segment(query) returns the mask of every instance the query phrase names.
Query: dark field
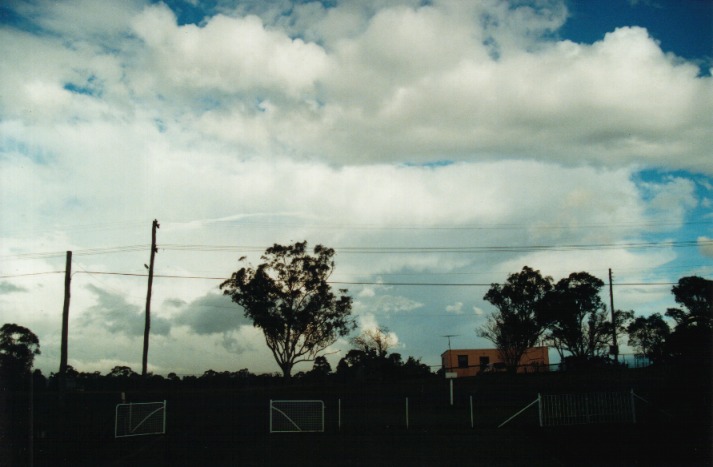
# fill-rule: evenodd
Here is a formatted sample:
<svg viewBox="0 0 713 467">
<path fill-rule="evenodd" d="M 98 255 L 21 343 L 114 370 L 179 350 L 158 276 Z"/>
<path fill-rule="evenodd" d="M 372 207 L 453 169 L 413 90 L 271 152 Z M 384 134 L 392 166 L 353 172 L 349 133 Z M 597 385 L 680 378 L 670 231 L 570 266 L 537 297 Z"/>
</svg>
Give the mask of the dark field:
<svg viewBox="0 0 713 467">
<path fill-rule="evenodd" d="M 579 374 L 489 375 L 455 381 L 455 405 L 449 406 L 448 382 L 436 378 L 409 382 L 310 383 L 272 384 L 257 386 L 190 387 L 179 382 L 144 391 L 127 391 L 129 402 L 167 400 L 167 435 L 114 439 L 114 408 L 120 400 L 119 390 L 74 392 L 67 394 L 62 407 L 56 392 L 36 392 L 34 411 L 34 465 L 149 465 L 440 466 L 457 465 L 534 466 L 581 465 L 646 466 L 711 465 L 711 431 L 710 378 L 683 374 L 673 370 L 639 369 Z M 496 426 L 537 398 L 537 392 L 552 394 L 633 390 L 650 403 L 637 402 L 637 423 L 549 428 L 539 428 L 536 406 L 501 429 Z M 322 433 L 269 433 L 269 399 L 324 399 L 326 431 Z M 10 435 L 12 465 L 26 465 L 29 459 L 27 430 Z M 23 394 L 15 394 L 15 414 L 19 413 Z M 470 426 L 470 395 L 473 399 L 474 428 Z M 406 396 L 409 401 L 409 419 L 406 427 Z M 341 399 L 341 428 L 337 410 Z"/>
</svg>

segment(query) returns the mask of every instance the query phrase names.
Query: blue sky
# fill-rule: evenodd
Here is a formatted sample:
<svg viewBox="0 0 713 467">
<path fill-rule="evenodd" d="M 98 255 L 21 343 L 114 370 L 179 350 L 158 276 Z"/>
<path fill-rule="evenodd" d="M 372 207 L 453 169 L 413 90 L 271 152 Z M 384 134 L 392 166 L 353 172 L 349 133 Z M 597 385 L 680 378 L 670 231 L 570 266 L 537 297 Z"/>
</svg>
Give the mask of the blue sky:
<svg viewBox="0 0 713 467">
<path fill-rule="evenodd" d="M 670 52 L 689 60 L 702 62 L 702 72 L 709 73 L 711 56 L 713 51 L 713 9 L 708 1 L 702 0 L 654 0 L 650 1 L 642 0 L 623 1 L 619 0 L 603 0 L 598 2 L 578 1 L 571 1 L 567 3 L 571 15 L 560 32 L 561 37 L 578 42 L 593 42 L 601 38 L 602 31 L 610 31 L 617 27 L 626 26 L 638 26 L 646 28 L 652 36 L 656 38 L 664 52 Z"/>
<path fill-rule="evenodd" d="M 150 369 L 159 373 L 199 374 L 206 370 L 278 371 L 261 336 L 217 290 L 244 254 L 254 262 L 270 244 L 306 240 L 331 246 L 337 250 L 335 282 L 350 289 L 358 328 L 388 327 L 396 344 L 394 351 L 437 365 L 448 335 L 455 335 L 453 347 L 490 347 L 475 334 L 493 309 L 482 298 L 489 285 L 528 265 L 558 280 L 574 271 L 587 271 L 606 281 L 609 268 L 614 272 L 615 307 L 646 315 L 674 306 L 670 285 L 685 275 L 713 276 L 713 165 L 711 161 L 713 110 L 711 3 L 703 1 L 396 1 L 322 2 L 85 0 L 57 1 L 6 1 L 0 9 L 0 215 L 0 322 L 16 322 L 37 332 L 43 349 L 36 365 L 47 374 L 58 367 L 65 250 L 74 251 L 69 363 L 81 371 L 108 371 L 117 364 L 140 369 L 142 326 L 151 221 L 160 221 L 152 311 L 156 322 L 151 342 Z M 342 339 L 329 349 L 333 367 L 350 346 Z"/>
</svg>

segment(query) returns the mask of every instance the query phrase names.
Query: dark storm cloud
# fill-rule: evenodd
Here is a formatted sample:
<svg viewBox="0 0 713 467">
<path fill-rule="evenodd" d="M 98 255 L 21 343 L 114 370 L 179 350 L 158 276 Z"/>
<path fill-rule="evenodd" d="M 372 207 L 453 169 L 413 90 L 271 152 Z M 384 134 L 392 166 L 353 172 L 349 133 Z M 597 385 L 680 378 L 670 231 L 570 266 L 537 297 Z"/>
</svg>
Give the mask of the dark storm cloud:
<svg viewBox="0 0 713 467">
<path fill-rule="evenodd" d="M 24 292 L 28 290 L 26 288 L 17 286 L 8 282 L 4 281 L 5 282 L 0 282 L 0 294 L 6 294 L 18 292 Z"/>
<path fill-rule="evenodd" d="M 114 334 L 124 334 L 130 337 L 142 336 L 144 332 L 145 317 L 143 308 L 128 302 L 122 295 L 108 292 L 93 285 L 86 286 L 97 298 L 97 303 L 87 309 L 82 318 L 81 324 L 84 326 L 97 325 Z M 151 333 L 155 335 L 168 335 L 170 331 L 170 322 L 152 312 L 151 323 Z"/>
<path fill-rule="evenodd" d="M 175 320 L 175 324 L 188 326 L 192 332 L 202 335 L 206 335 L 226 332 L 239 329 L 242 325 L 252 325 L 251 321 L 244 317 L 242 309 L 232 302 L 230 298 L 221 294 L 211 292 L 206 295 L 195 300 L 188 304 L 177 316 Z"/>
</svg>

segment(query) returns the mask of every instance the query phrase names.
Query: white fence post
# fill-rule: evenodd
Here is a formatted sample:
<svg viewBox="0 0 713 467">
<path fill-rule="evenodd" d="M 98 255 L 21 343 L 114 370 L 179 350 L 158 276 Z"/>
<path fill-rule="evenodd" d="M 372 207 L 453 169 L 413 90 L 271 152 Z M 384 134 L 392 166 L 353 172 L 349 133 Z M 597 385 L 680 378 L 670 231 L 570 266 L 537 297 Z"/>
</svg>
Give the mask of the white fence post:
<svg viewBox="0 0 713 467">
<path fill-rule="evenodd" d="M 538 408 L 539 422 L 541 428 L 543 425 L 543 411 L 541 394 L 539 392 L 538 395 L 537 400 L 538 404 Z"/>
</svg>

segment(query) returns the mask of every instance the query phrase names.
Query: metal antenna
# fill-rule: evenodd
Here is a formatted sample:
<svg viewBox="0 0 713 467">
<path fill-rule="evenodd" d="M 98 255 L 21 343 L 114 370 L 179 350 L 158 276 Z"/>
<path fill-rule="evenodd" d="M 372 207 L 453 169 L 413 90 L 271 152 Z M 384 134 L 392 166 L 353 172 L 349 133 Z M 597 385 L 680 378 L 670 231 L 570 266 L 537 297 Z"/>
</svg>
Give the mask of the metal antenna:
<svg viewBox="0 0 713 467">
<path fill-rule="evenodd" d="M 448 340 L 449 357 L 448 361 L 449 365 L 447 369 L 450 370 L 452 367 L 452 360 L 451 341 L 451 337 L 456 337 L 459 335 L 444 335 L 441 337 L 446 337 Z"/>
<path fill-rule="evenodd" d="M 449 352 L 451 349 L 451 337 L 456 337 L 460 335 L 444 335 L 441 337 L 445 337 L 448 338 L 448 342 Z"/>
</svg>

